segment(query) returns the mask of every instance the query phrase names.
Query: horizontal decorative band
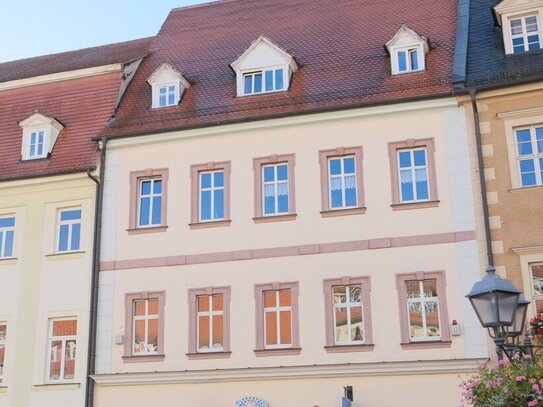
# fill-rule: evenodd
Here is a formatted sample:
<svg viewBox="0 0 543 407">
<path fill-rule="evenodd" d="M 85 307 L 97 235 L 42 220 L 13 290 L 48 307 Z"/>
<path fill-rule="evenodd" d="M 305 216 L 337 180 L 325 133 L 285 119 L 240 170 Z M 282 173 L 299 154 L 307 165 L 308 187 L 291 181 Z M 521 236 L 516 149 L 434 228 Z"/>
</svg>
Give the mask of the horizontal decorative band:
<svg viewBox="0 0 543 407">
<path fill-rule="evenodd" d="M 452 243 L 475 240 L 476 236 L 475 231 L 464 231 L 433 234 L 396 237 L 314 244 L 243 250 L 162 257 L 111 261 L 101 262 L 100 267 L 101 271 L 185 265 L 247 260 L 305 255 L 309 254 L 332 253 L 369 250 L 427 245 Z"/>
</svg>

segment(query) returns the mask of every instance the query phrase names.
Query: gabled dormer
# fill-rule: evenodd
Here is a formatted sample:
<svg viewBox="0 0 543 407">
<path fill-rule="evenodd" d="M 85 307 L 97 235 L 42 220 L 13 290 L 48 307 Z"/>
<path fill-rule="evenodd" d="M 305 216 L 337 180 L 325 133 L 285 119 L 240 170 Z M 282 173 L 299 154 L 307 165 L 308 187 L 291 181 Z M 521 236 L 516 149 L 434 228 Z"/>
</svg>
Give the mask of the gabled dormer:
<svg viewBox="0 0 543 407">
<path fill-rule="evenodd" d="M 52 117 L 44 115 L 36 111 L 29 117 L 19 123 L 23 131 L 23 135 L 21 153 L 22 160 L 30 160 L 46 158 L 51 154 L 59 134 L 64 126 Z"/>
<path fill-rule="evenodd" d="M 244 96 L 283 91 L 288 90 L 291 77 L 298 67 L 293 57 L 266 38 L 261 36 L 251 44 L 247 50 L 235 61 L 231 65 L 236 74 L 237 88 L 237 96 Z"/>
<path fill-rule="evenodd" d="M 543 35 L 542 23 L 543 21 L 543 0 L 503 0 L 494 7 L 495 18 L 498 23 L 502 28 L 505 52 L 507 54 L 516 54 L 534 50 L 538 50 L 542 48 L 542 43 L 541 39 Z"/>
<path fill-rule="evenodd" d="M 391 64 L 392 74 L 394 75 L 425 70 L 425 56 L 429 49 L 428 39 L 420 35 L 405 25 L 402 25 L 391 40 L 386 45 L 391 58 Z"/>
<path fill-rule="evenodd" d="M 170 65 L 164 62 L 146 81 L 152 86 L 152 108 L 160 108 L 174 106 L 178 104 L 184 91 L 190 86 L 190 83 L 185 79 L 181 73 L 176 70 Z"/>
</svg>

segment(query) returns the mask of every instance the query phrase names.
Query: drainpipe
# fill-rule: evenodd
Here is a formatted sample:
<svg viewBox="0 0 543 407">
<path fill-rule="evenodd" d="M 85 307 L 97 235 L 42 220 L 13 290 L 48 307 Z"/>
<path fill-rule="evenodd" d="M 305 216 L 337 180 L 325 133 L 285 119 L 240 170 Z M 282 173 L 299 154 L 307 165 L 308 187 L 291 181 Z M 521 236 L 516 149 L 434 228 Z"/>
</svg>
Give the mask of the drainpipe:
<svg viewBox="0 0 543 407">
<path fill-rule="evenodd" d="M 94 176 L 87 170 L 87 174 L 96 184 L 96 193 L 95 216 L 93 243 L 93 253 L 91 279 L 91 296 L 90 311 L 89 334 L 89 340 L 87 364 L 85 407 L 93 407 L 94 399 L 94 382 L 91 377 L 95 371 L 97 318 L 98 298 L 99 270 L 102 217 L 103 191 L 106 157 L 106 151 L 107 137 L 102 137 L 100 144 L 100 170 L 99 179 Z"/>
<path fill-rule="evenodd" d="M 491 235 L 489 219 L 489 211 L 488 206 L 486 185 L 484 173 L 484 168 L 482 150 L 482 144 L 480 126 L 480 121 L 476 98 L 476 93 L 475 89 L 469 89 L 469 93 L 471 100 L 474 120 L 476 141 L 479 176 L 482 199 L 482 204 L 487 254 L 487 264 L 490 266 L 494 266 L 493 252 L 491 242 Z"/>
</svg>

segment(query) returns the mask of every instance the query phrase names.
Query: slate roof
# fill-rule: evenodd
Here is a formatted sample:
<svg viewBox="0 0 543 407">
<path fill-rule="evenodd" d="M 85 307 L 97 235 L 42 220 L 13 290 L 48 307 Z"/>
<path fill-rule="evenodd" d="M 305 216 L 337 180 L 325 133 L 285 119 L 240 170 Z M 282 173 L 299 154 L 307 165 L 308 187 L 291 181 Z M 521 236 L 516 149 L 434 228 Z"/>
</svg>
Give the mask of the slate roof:
<svg viewBox="0 0 543 407">
<path fill-rule="evenodd" d="M 456 0 L 273 0 L 225 0 L 219 2 L 172 10 L 150 47 L 150 54 L 141 65 L 116 114 L 116 120 L 101 133 L 110 136 L 139 134 L 300 113 L 450 95 L 452 90 L 451 77 L 455 38 Z M 300 68 L 294 74 L 290 91 L 246 97 L 236 97 L 236 79 L 230 66 L 259 36 L 264 36 L 293 56 Z M 432 47 L 427 57 L 427 68 L 425 72 L 391 76 L 390 59 L 384 46 L 403 24 L 428 38 Z M 168 63 L 183 74 L 191 84 L 179 106 L 151 110 L 151 88 L 145 80 L 163 63 Z"/>
<path fill-rule="evenodd" d="M 501 27 L 497 26 L 494 19 L 492 7 L 501 2 L 496 0 L 471 0 L 470 5 L 467 62 L 465 87 L 495 87 L 530 81 L 543 79 L 543 50 L 533 51 L 520 54 L 505 54 Z"/>
<path fill-rule="evenodd" d="M 96 143 L 91 140 L 104 127 L 114 111 L 118 96 L 122 73 L 116 72 L 94 76 L 16 88 L 0 91 L 0 139 L 2 143 L 0 150 L 0 181 L 83 171 L 94 168 L 98 158 Z M 129 42 L 16 61 L 0 64 L 0 76 L 4 82 L 8 78 L 19 79 L 63 71 L 131 61 L 142 57 L 150 39 L 143 39 Z M 21 161 L 22 128 L 18 124 L 36 111 L 54 118 L 65 126 L 59 135 L 50 158 L 46 159 Z M 21 68 L 16 73 L 11 70 Z"/>
</svg>

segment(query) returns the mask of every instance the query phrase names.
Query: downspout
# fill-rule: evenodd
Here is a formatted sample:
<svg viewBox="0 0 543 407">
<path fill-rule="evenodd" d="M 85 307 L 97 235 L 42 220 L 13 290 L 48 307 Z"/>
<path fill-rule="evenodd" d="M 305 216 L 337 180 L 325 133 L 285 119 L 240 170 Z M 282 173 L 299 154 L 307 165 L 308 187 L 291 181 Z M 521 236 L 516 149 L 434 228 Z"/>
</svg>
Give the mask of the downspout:
<svg viewBox="0 0 543 407">
<path fill-rule="evenodd" d="M 94 401 L 94 381 L 91 377 L 95 371 L 97 318 L 98 298 L 100 251 L 102 220 L 103 192 L 106 157 L 106 150 L 107 138 L 102 136 L 100 150 L 100 170 L 99 179 L 94 176 L 87 170 L 87 174 L 96 184 L 96 193 L 95 216 L 93 243 L 93 253 L 91 279 L 91 301 L 90 306 L 89 339 L 87 365 L 85 407 L 93 407 Z"/>
<path fill-rule="evenodd" d="M 484 173 L 484 167 L 482 149 L 482 144 L 480 126 L 480 121 L 476 98 L 476 93 L 475 89 L 468 89 L 470 95 L 473 113 L 476 140 L 479 177 L 482 199 L 482 205 L 484 222 L 487 256 L 487 266 L 494 266 L 493 252 L 491 240 L 491 235 L 486 185 Z"/>
</svg>

